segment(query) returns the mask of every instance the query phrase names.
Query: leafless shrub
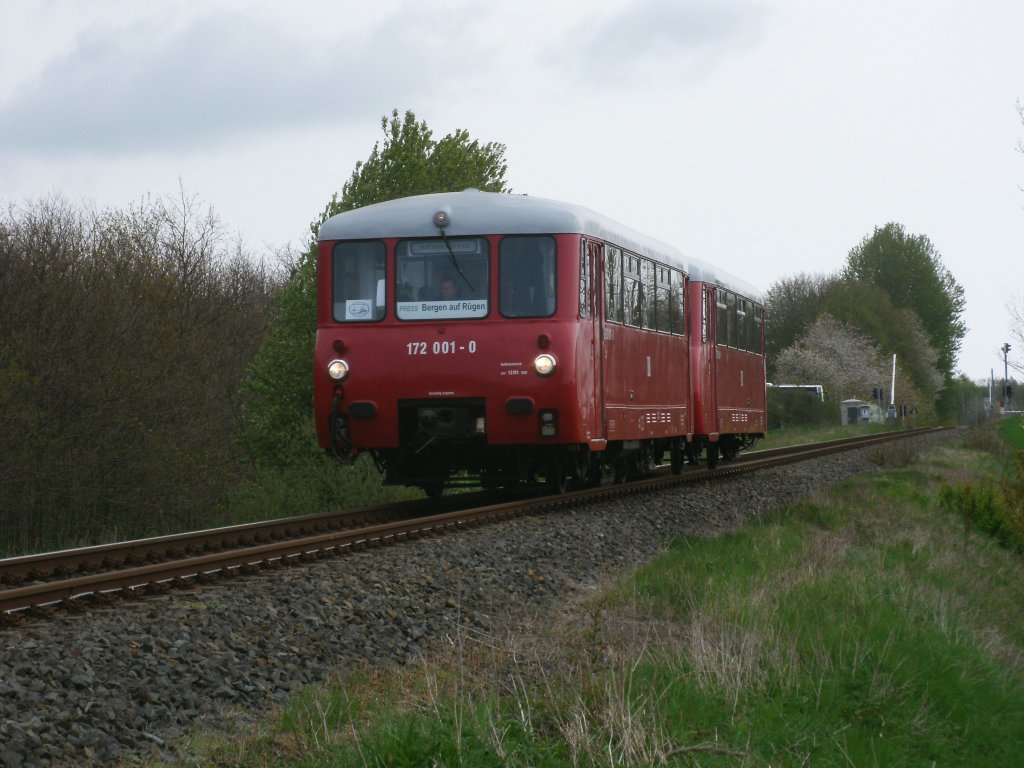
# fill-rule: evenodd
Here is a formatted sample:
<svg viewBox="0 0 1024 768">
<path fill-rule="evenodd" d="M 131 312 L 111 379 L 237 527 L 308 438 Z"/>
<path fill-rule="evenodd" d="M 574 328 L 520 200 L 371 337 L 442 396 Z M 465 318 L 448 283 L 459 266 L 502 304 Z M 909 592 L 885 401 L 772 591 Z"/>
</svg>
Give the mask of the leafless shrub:
<svg viewBox="0 0 1024 768">
<path fill-rule="evenodd" d="M 233 439 L 239 380 L 261 340 L 274 286 L 269 272 L 229 239 L 215 214 L 183 194 L 180 200 L 145 200 L 128 209 L 98 211 L 55 197 L 0 211 L 0 429 L 7 437 L 0 459 L 0 552 L 92 541 L 199 523 L 237 469 Z"/>
</svg>

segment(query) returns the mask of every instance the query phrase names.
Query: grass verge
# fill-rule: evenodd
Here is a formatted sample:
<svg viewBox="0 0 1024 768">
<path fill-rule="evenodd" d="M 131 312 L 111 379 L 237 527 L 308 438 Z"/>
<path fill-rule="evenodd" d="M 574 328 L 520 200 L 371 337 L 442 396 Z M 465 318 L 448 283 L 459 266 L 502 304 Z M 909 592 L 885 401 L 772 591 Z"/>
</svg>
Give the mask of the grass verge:
<svg viewBox="0 0 1024 768">
<path fill-rule="evenodd" d="M 848 438 L 858 436 L 875 434 L 902 429 L 903 427 L 890 424 L 858 424 L 845 426 L 803 426 L 799 425 L 770 429 L 764 439 L 759 441 L 756 447 L 760 449 L 770 449 L 788 447 L 792 445 L 796 445 Z"/>
<path fill-rule="evenodd" d="M 504 636 L 485 637 L 455 628 L 446 648 L 414 668 L 345 670 L 329 685 L 304 691 L 259 730 L 201 738 L 192 744 L 190 760 L 205 765 L 386 766 L 852 765 L 856 766 L 945 765 L 1017 766 L 1024 733 L 1024 561 L 1014 551 L 969 530 L 936 500 L 951 475 L 974 482 L 999 482 L 1003 462 L 986 453 L 955 444 L 908 461 L 902 455 L 889 471 L 859 478 L 717 539 L 684 539 L 647 566 L 567 608 L 558 618 L 517 616 Z"/>
</svg>

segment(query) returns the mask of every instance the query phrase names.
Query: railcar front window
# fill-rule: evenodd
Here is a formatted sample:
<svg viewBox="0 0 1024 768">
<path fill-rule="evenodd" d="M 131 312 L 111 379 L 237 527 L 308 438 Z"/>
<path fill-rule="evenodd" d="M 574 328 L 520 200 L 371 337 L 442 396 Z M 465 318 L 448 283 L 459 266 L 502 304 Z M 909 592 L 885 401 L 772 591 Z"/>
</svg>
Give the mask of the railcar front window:
<svg viewBox="0 0 1024 768">
<path fill-rule="evenodd" d="M 489 311 L 488 290 L 490 281 L 488 242 L 482 238 L 449 238 L 447 242 L 439 238 L 433 239 L 401 241 L 396 248 L 396 315 L 401 320 L 467 319 L 485 317 Z"/>
<path fill-rule="evenodd" d="M 385 312 L 385 248 L 383 243 L 378 241 L 344 242 L 336 245 L 333 252 L 333 319 L 338 322 L 369 322 L 382 320 Z"/>
<path fill-rule="evenodd" d="M 554 313 L 556 306 L 556 251 L 554 238 L 548 236 L 510 236 L 502 239 L 499 250 L 500 311 L 504 317 L 548 317 Z"/>
</svg>

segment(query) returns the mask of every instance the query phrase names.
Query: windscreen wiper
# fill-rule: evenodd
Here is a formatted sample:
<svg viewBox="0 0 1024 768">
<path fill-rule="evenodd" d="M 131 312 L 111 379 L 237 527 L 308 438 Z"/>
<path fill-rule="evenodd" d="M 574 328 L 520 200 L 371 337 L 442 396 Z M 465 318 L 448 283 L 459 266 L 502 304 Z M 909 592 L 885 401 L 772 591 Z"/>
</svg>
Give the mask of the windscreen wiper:
<svg viewBox="0 0 1024 768">
<path fill-rule="evenodd" d="M 447 237 L 442 228 L 440 232 L 441 237 L 446 247 L 450 262 L 458 274 L 463 280 L 469 288 L 471 295 L 475 296 L 476 292 L 472 284 L 463 272 L 451 247 Z"/>
<path fill-rule="evenodd" d="M 446 247 L 450 261 L 453 267 L 469 288 L 472 294 L 476 293 L 472 284 L 463 272 L 451 247 L 445 232 L 445 229 L 448 225 L 450 221 L 449 213 L 445 210 L 441 210 L 434 214 L 433 221 L 434 225 L 438 228 L 440 235 Z"/>
</svg>

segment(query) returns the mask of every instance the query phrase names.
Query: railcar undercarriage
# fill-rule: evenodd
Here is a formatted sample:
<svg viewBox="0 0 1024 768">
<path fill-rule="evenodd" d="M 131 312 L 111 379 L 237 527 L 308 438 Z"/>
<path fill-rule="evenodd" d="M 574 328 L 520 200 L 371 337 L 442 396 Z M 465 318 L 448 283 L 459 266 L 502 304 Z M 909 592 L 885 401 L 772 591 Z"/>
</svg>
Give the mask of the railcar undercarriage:
<svg viewBox="0 0 1024 768">
<path fill-rule="evenodd" d="M 704 454 L 709 468 L 716 467 L 718 459 L 733 460 L 741 449 L 753 448 L 758 435 L 725 435 L 715 442 L 699 436 L 609 442 L 604 451 L 591 451 L 587 445 L 566 444 L 492 445 L 487 441 L 484 399 L 467 399 L 404 401 L 399 403 L 399 430 L 401 445 L 398 449 L 372 449 L 368 450 L 386 485 L 419 486 L 428 496 L 440 496 L 446 488 L 510 488 L 538 483 L 542 479 L 552 492 L 560 493 L 570 488 L 594 487 L 606 481 L 625 482 L 648 475 L 668 456 L 672 471 L 679 475 L 686 464 L 696 464 Z M 332 415 L 332 433 L 336 455 L 342 460 L 352 462 L 358 453 L 349 438 L 347 416 Z"/>
<path fill-rule="evenodd" d="M 448 488 L 514 488 L 543 482 L 552 493 L 560 493 L 572 488 L 595 487 L 605 482 L 628 482 L 648 475 L 668 457 L 673 473 L 681 474 L 686 464 L 697 464 L 702 453 L 706 453 L 709 469 L 716 465 L 722 442 L 705 444 L 680 437 L 654 440 L 611 442 L 604 451 L 592 452 L 586 445 L 515 445 L 493 446 L 480 441 L 446 442 L 435 440 L 415 447 L 370 450 L 371 455 L 386 484 L 419 487 L 429 496 L 438 497 Z M 756 436 L 724 443 L 730 447 L 721 457 L 731 461 L 740 448 L 756 443 Z"/>
</svg>

